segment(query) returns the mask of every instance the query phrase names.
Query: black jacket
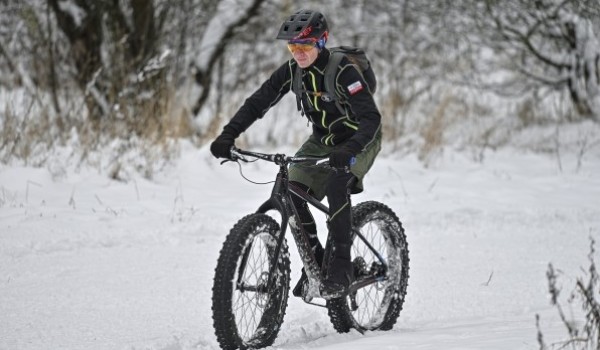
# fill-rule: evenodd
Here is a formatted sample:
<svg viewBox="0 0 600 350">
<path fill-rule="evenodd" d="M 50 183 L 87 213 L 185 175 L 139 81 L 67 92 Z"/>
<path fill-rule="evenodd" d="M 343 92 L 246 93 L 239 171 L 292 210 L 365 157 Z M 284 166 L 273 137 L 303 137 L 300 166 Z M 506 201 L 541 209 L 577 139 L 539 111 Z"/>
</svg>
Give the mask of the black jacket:
<svg viewBox="0 0 600 350">
<path fill-rule="evenodd" d="M 307 91 L 302 94 L 302 108 L 308 119 L 312 122 L 313 134 L 323 144 L 329 146 L 343 145 L 356 154 L 365 148 L 374 138 L 381 128 L 381 116 L 366 83 L 355 67 L 346 58 L 342 59 L 336 78 L 336 87 L 338 94 L 345 97 L 348 103 L 348 115 L 342 115 L 333 102 L 325 102 L 313 92 L 324 92 L 324 70 L 331 54 L 325 48 L 310 67 L 302 69 L 303 79 L 303 89 Z M 260 118 L 287 93 L 291 90 L 292 76 L 296 71 L 296 63 L 293 58 L 282 65 L 263 83 L 261 87 L 248 98 L 229 123 L 224 127 L 224 131 L 230 133 L 236 138 L 243 132 L 255 121 Z"/>
</svg>

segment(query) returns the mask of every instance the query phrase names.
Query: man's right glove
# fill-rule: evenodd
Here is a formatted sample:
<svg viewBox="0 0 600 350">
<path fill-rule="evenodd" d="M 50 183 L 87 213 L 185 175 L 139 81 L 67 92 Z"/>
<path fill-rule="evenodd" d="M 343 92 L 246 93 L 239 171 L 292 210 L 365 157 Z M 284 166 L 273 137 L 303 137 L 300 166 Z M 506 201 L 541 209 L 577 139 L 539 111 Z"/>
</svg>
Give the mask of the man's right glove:
<svg viewBox="0 0 600 350">
<path fill-rule="evenodd" d="M 351 166 L 352 159 L 361 151 L 361 147 L 359 143 L 351 139 L 335 148 L 335 150 L 330 153 L 329 158 L 329 162 L 332 167 L 337 168 L 345 168 Z"/>
<path fill-rule="evenodd" d="M 230 151 L 234 144 L 235 137 L 227 132 L 225 131 L 220 135 L 211 143 L 210 150 L 214 157 L 218 158 L 222 158 L 231 159 L 231 155 Z"/>
<path fill-rule="evenodd" d="M 329 162 L 332 167 L 337 168 L 343 168 L 351 166 L 351 159 L 356 156 L 349 150 L 344 147 L 340 148 L 335 150 L 330 153 L 329 158 Z"/>
</svg>

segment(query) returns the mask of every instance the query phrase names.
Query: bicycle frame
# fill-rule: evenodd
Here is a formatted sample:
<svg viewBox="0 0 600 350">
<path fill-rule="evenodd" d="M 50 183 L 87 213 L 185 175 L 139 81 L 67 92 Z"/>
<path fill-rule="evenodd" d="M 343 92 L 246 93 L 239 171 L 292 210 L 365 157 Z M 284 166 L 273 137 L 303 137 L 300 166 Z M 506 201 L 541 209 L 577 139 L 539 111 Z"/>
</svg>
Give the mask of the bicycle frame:
<svg viewBox="0 0 600 350">
<path fill-rule="evenodd" d="M 266 213 L 271 210 L 275 210 L 279 212 L 281 216 L 281 231 L 279 237 L 269 273 L 269 278 L 268 291 L 272 287 L 274 271 L 278 261 L 282 245 L 286 235 L 287 228 L 289 227 L 295 241 L 308 278 L 313 281 L 321 281 L 322 277 L 321 269 L 309 243 L 307 234 L 303 231 L 298 214 L 293 204 L 291 195 L 295 195 L 327 215 L 329 214 L 329 208 L 301 189 L 289 184 L 288 175 L 288 170 L 286 164 L 280 164 L 280 169 L 277 175 L 270 198 L 266 201 L 258 208 L 257 213 Z"/>
<path fill-rule="evenodd" d="M 273 209 L 281 214 L 280 234 L 270 268 L 267 286 L 267 291 L 273 287 L 275 271 L 288 226 L 289 226 L 295 241 L 311 287 L 309 297 L 320 297 L 320 292 L 318 286 L 312 286 L 312 281 L 322 281 L 323 273 L 312 250 L 307 235 L 301 227 L 300 219 L 292 200 L 292 195 L 296 196 L 322 212 L 328 216 L 329 208 L 303 190 L 289 183 L 288 165 L 293 163 L 312 162 L 318 165 L 327 161 L 327 158 L 315 157 L 289 157 L 279 154 L 272 155 L 232 149 L 232 154 L 236 160 L 248 161 L 242 156 L 249 156 L 273 162 L 279 166 L 279 171 L 276 177 L 270 197 L 255 212 L 264 214 Z M 380 254 L 363 236 L 358 230 L 353 229 L 353 234 L 357 235 L 375 255 L 382 264 L 384 271 L 387 271 L 387 264 Z M 358 283 L 351 289 L 355 290 L 376 282 L 382 279 L 373 278 Z M 241 265 L 245 265 L 245 257 Z M 328 250 L 328 245 L 324 248 Z"/>
</svg>

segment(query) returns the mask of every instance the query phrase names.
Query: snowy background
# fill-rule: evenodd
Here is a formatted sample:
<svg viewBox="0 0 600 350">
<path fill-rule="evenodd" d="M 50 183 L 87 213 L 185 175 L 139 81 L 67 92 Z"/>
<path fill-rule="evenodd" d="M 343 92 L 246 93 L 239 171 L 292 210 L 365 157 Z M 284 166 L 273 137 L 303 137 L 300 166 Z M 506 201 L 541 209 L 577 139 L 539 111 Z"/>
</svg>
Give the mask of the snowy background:
<svg viewBox="0 0 600 350">
<path fill-rule="evenodd" d="M 288 0 L 85 1 L 65 0 L 0 1 L 0 350 L 59 349 L 161 350 L 218 349 L 211 318 L 211 287 L 217 256 L 228 231 L 238 219 L 254 211 L 269 196 L 271 187 L 244 182 L 236 164 L 219 165 L 206 147 L 249 94 L 290 55 L 284 45 L 272 46 L 277 29 L 292 5 Z M 404 224 L 410 249 L 410 277 L 406 302 L 393 331 L 336 334 L 325 311 L 292 297 L 274 349 L 539 349 L 536 314 L 546 345 L 567 340 L 567 331 L 550 301 L 546 273 L 550 262 L 557 270 L 562 303 L 573 325 L 583 326 L 582 306 L 568 301 L 577 277 L 585 278 L 589 264 L 590 238 L 600 240 L 600 78 L 600 7 L 597 1 L 519 0 L 496 2 L 487 10 L 482 1 L 426 2 L 411 1 L 307 0 L 303 4 L 331 13 L 332 36 L 328 45 L 356 45 L 368 50 L 379 79 L 377 101 L 383 115 L 385 147 L 365 181 L 366 191 L 353 201 L 379 200 L 393 208 Z M 294 96 L 288 96 L 236 142 L 255 151 L 292 153 L 310 132 L 304 119 L 296 116 Z M 260 183 L 273 179 L 277 169 L 272 164 L 256 163 L 243 166 L 245 175 Z M 297 254 L 292 254 L 293 286 L 301 268 Z M 90 55 L 81 55 L 82 39 Z M 140 52 L 139 39 L 148 50 Z"/>
<path fill-rule="evenodd" d="M 250 184 L 241 179 L 236 164 L 219 165 L 206 150 L 183 145 L 177 164 L 159 173 L 152 182 L 137 176 L 126 182 L 113 181 L 93 170 L 37 168 L 0 166 L 0 349 L 218 349 L 211 318 L 211 286 L 218 253 L 229 228 L 241 217 L 255 210 L 270 193 L 270 187 Z M 563 155 L 560 168 L 555 157 L 507 149 L 486 155 L 486 163 L 475 162 L 460 152 L 448 154 L 434 166 L 427 168 L 413 156 L 399 158 L 389 154 L 380 157 L 366 180 L 366 192 L 354 198 L 354 202 L 371 199 L 385 202 L 397 212 L 405 227 L 410 248 L 411 266 L 407 299 L 394 330 L 386 332 L 336 334 L 324 309 L 308 305 L 291 296 L 283 327 L 272 349 L 538 349 L 535 315 L 540 314 L 544 340 L 550 344 L 567 338 L 566 331 L 550 303 L 545 273 L 550 262 L 560 271 L 559 280 L 564 300 L 574 288 L 575 277 L 584 275 L 591 237 L 600 238 L 600 164 L 597 154 L 589 154 L 580 168 L 576 156 Z M 256 181 L 271 181 L 277 169 L 270 163 L 245 165 L 244 174 Z M 300 268 L 298 254 L 292 254 L 292 284 L 298 277 Z M 583 321 L 578 307 L 566 308 L 573 319 Z"/>
</svg>

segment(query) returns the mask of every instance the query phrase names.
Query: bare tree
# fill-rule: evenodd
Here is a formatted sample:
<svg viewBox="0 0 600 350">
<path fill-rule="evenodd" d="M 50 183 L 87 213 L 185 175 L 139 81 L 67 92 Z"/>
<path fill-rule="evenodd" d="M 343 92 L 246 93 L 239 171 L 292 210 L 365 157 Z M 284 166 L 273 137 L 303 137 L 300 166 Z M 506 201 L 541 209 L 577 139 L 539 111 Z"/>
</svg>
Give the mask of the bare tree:
<svg viewBox="0 0 600 350">
<path fill-rule="evenodd" d="M 193 113 L 196 114 L 202 109 L 208 98 L 213 84 L 212 79 L 216 65 L 224 54 L 227 47 L 232 41 L 238 29 L 245 26 L 251 19 L 257 15 L 261 6 L 266 0 L 253 0 L 248 7 L 242 8 L 241 13 L 231 21 L 228 22 L 224 20 L 231 17 L 230 9 L 224 10 L 228 13 L 220 12 L 216 12 L 214 17 L 212 18 L 213 26 L 219 28 L 214 32 L 209 31 L 204 37 L 200 44 L 205 51 L 203 61 L 195 65 L 196 72 L 195 77 L 197 84 L 202 87 L 202 91 L 193 108 Z"/>
<path fill-rule="evenodd" d="M 520 91 L 538 89 L 544 89 L 558 92 L 566 90 L 577 113 L 586 118 L 600 121 L 600 38 L 599 25 L 600 5 L 597 1 L 579 0 L 513 0 L 509 1 L 487 0 L 482 10 L 481 25 L 490 46 L 498 56 L 503 58 L 503 66 L 508 70 L 517 74 L 504 87 Z"/>
<path fill-rule="evenodd" d="M 24 87 L 35 103 L 63 132 L 74 128 L 80 132 L 91 124 L 94 131 L 123 139 L 133 133 L 144 137 L 151 134 L 145 130 L 152 125 L 154 134 L 167 135 L 169 126 L 180 124 L 178 136 L 189 136 L 192 131 L 202 139 L 211 136 L 229 113 L 277 67 L 290 57 L 284 44 L 274 39 L 283 19 L 300 6 L 290 0 L 18 0 L 0 0 L 0 86 L 15 90 Z M 426 144 L 443 145 L 451 123 L 473 117 L 501 115 L 480 95 L 493 92 L 508 97 L 508 101 L 527 107 L 527 115 L 539 113 L 540 103 L 525 104 L 539 96 L 559 97 L 575 108 L 570 120 L 585 118 L 598 120 L 600 97 L 600 3 L 596 0 L 454 0 L 421 1 L 403 0 L 380 2 L 365 0 L 307 0 L 302 7 L 319 9 L 327 15 L 331 29 L 329 46 L 352 45 L 364 48 L 369 55 L 379 80 L 376 98 L 382 111 L 388 140 L 402 140 L 394 146 L 411 150 Z M 264 137 L 278 142 L 274 129 Z M 175 123 L 170 119 L 174 114 L 181 118 Z M 82 102 L 88 113 L 80 113 Z M 287 100 L 281 104 L 287 112 Z"/>
<path fill-rule="evenodd" d="M 153 1 L 131 0 L 127 9 L 122 8 L 119 2 L 106 0 L 98 1 L 75 0 L 69 1 L 47 0 L 55 15 L 58 26 L 69 42 L 71 56 L 76 69 L 76 80 L 81 90 L 85 92 L 87 105 L 91 116 L 97 118 L 111 115 L 111 106 L 118 102 L 118 97 L 129 84 L 130 76 L 139 73 L 152 57 L 157 54 L 158 33 L 167 8 L 157 11 Z"/>
</svg>

